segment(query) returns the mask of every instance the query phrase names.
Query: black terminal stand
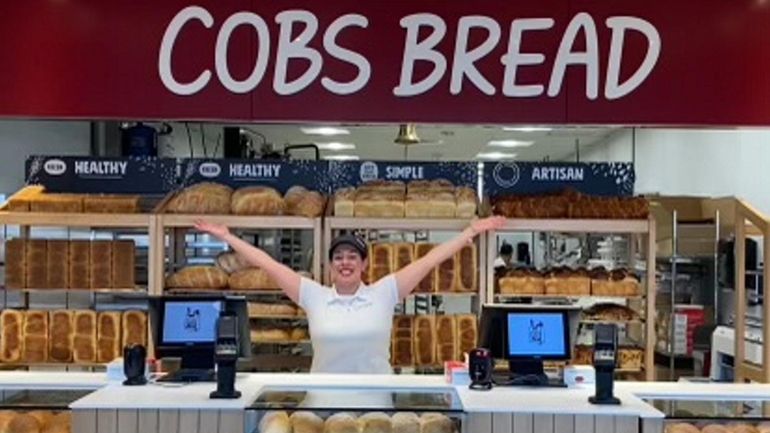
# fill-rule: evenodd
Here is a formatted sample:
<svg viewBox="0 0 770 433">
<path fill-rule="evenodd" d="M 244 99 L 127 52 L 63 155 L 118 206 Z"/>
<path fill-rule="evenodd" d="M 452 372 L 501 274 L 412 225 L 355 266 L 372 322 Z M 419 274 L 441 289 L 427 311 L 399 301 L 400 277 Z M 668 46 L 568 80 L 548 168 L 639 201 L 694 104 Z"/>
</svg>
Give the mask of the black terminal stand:
<svg viewBox="0 0 770 433">
<path fill-rule="evenodd" d="M 614 381 L 614 372 L 617 360 L 618 334 L 617 326 L 613 324 L 597 324 L 594 328 L 594 357 L 593 361 L 596 375 L 595 391 L 595 395 L 589 398 L 589 403 L 600 405 L 618 405 L 622 402 L 613 395 Z"/>
<path fill-rule="evenodd" d="M 218 320 L 217 325 L 217 337 L 215 349 L 215 361 L 217 365 L 217 389 L 210 394 L 210 398 L 215 399 L 236 399 L 241 397 L 241 393 L 235 389 L 236 364 L 239 352 L 238 335 L 238 320 L 236 315 L 221 315 Z"/>
</svg>

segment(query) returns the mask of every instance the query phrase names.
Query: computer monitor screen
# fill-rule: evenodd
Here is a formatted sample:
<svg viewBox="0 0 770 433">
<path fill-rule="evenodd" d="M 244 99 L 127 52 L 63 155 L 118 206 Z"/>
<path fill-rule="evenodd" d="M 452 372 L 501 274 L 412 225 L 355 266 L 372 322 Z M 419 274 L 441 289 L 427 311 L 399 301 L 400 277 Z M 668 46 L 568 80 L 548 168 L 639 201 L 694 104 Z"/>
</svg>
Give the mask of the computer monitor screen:
<svg viewBox="0 0 770 433">
<path fill-rule="evenodd" d="M 223 302 L 219 300 L 186 300 L 182 301 L 168 301 L 164 303 L 162 340 L 164 344 L 179 345 L 214 344 L 216 340 L 216 324 L 222 310 Z"/>
<path fill-rule="evenodd" d="M 519 311 L 517 312 L 509 312 L 507 316 L 507 350 L 509 358 L 532 358 L 551 359 L 565 358 L 569 355 L 568 320 L 567 315 L 562 312 L 530 311 Z"/>
</svg>

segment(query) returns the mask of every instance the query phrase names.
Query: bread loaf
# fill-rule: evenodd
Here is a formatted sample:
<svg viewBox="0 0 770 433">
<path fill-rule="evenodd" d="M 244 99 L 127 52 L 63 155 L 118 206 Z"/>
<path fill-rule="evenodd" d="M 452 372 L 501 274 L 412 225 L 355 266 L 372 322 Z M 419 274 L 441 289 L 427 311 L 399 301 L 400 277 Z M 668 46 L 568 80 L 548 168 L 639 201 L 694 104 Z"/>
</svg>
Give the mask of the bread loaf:
<svg viewBox="0 0 770 433">
<path fill-rule="evenodd" d="M 337 190 L 334 196 L 334 215 L 338 217 L 354 217 L 355 198 L 356 192 L 355 188 L 342 188 L 344 189 Z"/>
<path fill-rule="evenodd" d="M 291 215 L 302 216 L 310 218 L 320 217 L 324 212 L 325 200 L 321 194 L 315 191 L 309 191 L 303 187 L 299 186 L 295 186 L 288 190 L 284 197 L 287 213 Z"/>
<path fill-rule="evenodd" d="M 391 343 L 392 359 L 392 365 L 400 367 L 410 366 L 414 365 L 413 336 L 414 332 L 413 327 L 413 316 L 395 316 L 393 320 L 393 326 Z"/>
<path fill-rule="evenodd" d="M 454 433 L 455 429 L 454 423 L 445 415 L 438 413 L 424 413 L 420 419 L 420 433 Z"/>
<path fill-rule="evenodd" d="M 478 289 L 477 282 L 478 275 L 477 260 L 477 252 L 475 244 L 468 244 L 455 254 L 454 259 L 454 276 L 455 278 L 453 286 L 455 291 L 464 292 L 474 292 Z"/>
<path fill-rule="evenodd" d="M 26 249 L 26 256 L 25 260 L 26 264 L 26 283 L 28 288 L 34 288 L 38 289 L 47 287 L 48 283 L 47 274 L 47 240 L 38 239 L 27 240 Z"/>
<path fill-rule="evenodd" d="M 689 423 L 676 423 L 674 424 L 670 424 L 666 426 L 666 433 L 701 433 L 701 430 Z M 703 432 L 708 433 L 723 433 L 714 431 L 705 432 L 705 427 Z"/>
<path fill-rule="evenodd" d="M 186 188 L 169 201 L 167 208 L 167 212 L 171 213 L 194 214 L 230 214 L 232 190 L 229 186 L 208 182 L 202 182 Z"/>
<path fill-rule="evenodd" d="M 136 285 L 135 274 L 135 245 L 133 240 L 120 240 L 114 242 L 112 248 L 112 276 L 111 280 L 113 288 L 133 289 Z"/>
<path fill-rule="evenodd" d="M 455 256 L 443 261 L 435 270 L 436 275 L 435 284 L 436 285 L 434 291 L 440 293 L 453 292 L 455 281 Z"/>
<path fill-rule="evenodd" d="M 457 332 L 457 325 L 454 316 L 448 315 L 440 315 L 436 317 L 436 358 L 438 363 L 442 365 L 446 361 L 455 360 L 458 352 L 457 343 L 458 343 Z"/>
<path fill-rule="evenodd" d="M 217 255 L 216 262 L 217 266 L 227 273 L 230 274 L 251 267 L 251 265 L 236 252 L 224 252 Z"/>
<path fill-rule="evenodd" d="M 464 360 L 464 355 L 477 347 L 477 339 L 478 335 L 477 326 L 477 318 L 474 314 L 455 315 L 455 322 L 457 327 L 456 334 L 457 339 L 456 348 L 457 352 L 454 359 L 460 360 Z"/>
<path fill-rule="evenodd" d="M 29 212 L 31 208 L 31 203 L 34 198 L 44 192 L 44 187 L 37 185 L 30 185 L 25 187 L 10 197 L 6 205 L 6 210 L 12 212 Z"/>
<path fill-rule="evenodd" d="M 49 321 L 50 325 L 49 332 L 49 359 L 54 362 L 63 362 L 68 363 L 72 361 L 73 351 L 74 326 L 73 319 L 73 312 L 69 310 L 54 310 L 49 313 Z"/>
<path fill-rule="evenodd" d="M 145 312 L 134 310 L 128 310 L 123 313 L 122 318 L 122 346 L 124 347 L 137 344 L 147 347 L 147 317 Z"/>
<path fill-rule="evenodd" d="M 282 411 L 270 411 L 265 413 L 259 424 L 259 433 L 292 433 L 291 424 L 290 420 L 286 412 Z"/>
<path fill-rule="evenodd" d="M 251 340 L 255 342 L 285 342 L 291 340 L 290 332 L 284 329 L 257 329 L 251 331 Z"/>
<path fill-rule="evenodd" d="M 13 289 L 26 288 L 26 240 L 17 238 L 6 241 L 5 246 L 5 287 Z"/>
<path fill-rule="evenodd" d="M 222 289 L 228 286 L 228 275 L 223 271 L 217 267 L 211 266 L 191 266 L 182 269 L 166 279 L 166 288 L 173 288 L 208 289 Z"/>
<path fill-rule="evenodd" d="M 510 271 L 500 278 L 498 283 L 500 294 L 523 295 L 542 295 L 545 291 L 545 280 L 539 272 L 531 269 L 522 268 Z"/>
<path fill-rule="evenodd" d="M 297 308 L 291 305 L 283 304 L 279 304 L 250 302 L 248 306 L 249 317 L 274 316 L 293 316 L 297 315 Z"/>
<path fill-rule="evenodd" d="M 73 321 L 74 325 L 73 350 L 73 360 L 77 363 L 95 363 L 97 360 L 97 316 L 96 312 L 88 310 L 79 310 L 74 313 Z"/>
<path fill-rule="evenodd" d="M 476 192 L 472 188 L 464 187 L 458 187 L 455 192 L 456 209 L 456 218 L 468 219 L 472 218 L 476 215 L 478 206 L 478 197 Z"/>
<path fill-rule="evenodd" d="M 301 328 L 293 328 L 289 333 L 289 339 L 292 341 L 304 341 L 309 339 L 309 334 L 307 329 Z"/>
<path fill-rule="evenodd" d="M 409 412 L 396 412 L 391 419 L 393 429 L 393 433 L 420 433 L 420 418 L 415 413 Z"/>
<path fill-rule="evenodd" d="M 356 198 L 354 208 L 354 216 L 359 217 L 401 218 L 405 216 L 404 193 L 399 191 L 379 190 L 373 190 L 359 189 L 356 194 Z"/>
<path fill-rule="evenodd" d="M 24 337 L 23 350 L 24 353 L 22 357 L 26 363 L 43 363 L 47 361 L 48 357 L 48 331 L 49 327 L 48 320 L 48 313 L 44 311 L 28 310 L 24 316 L 24 328 L 23 333 Z"/>
<path fill-rule="evenodd" d="M 358 425 L 355 419 L 350 414 L 344 413 L 336 413 L 336 414 L 329 416 L 324 423 L 324 433 L 358 433 Z"/>
<path fill-rule="evenodd" d="M 431 194 L 425 191 L 415 192 L 414 193 L 410 191 L 407 195 L 405 206 L 405 214 L 406 218 L 429 218 L 431 215 L 431 208 L 432 204 L 431 199 Z"/>
<path fill-rule="evenodd" d="M 85 195 L 83 201 L 84 212 L 89 213 L 108 213 L 113 214 L 117 213 L 126 214 L 139 212 L 139 205 L 140 197 L 136 195 Z"/>
<path fill-rule="evenodd" d="M 416 316 L 414 319 L 414 332 L 415 366 L 431 366 L 436 365 L 435 350 L 435 323 L 434 316 Z"/>
<path fill-rule="evenodd" d="M 371 254 L 369 257 L 370 264 L 369 273 L 369 279 L 370 283 L 374 283 L 392 272 L 391 267 L 393 263 L 393 248 L 391 244 L 385 243 L 373 243 L 371 249 Z"/>
<path fill-rule="evenodd" d="M 274 188 L 259 186 L 253 186 L 240 188 L 232 195 L 231 210 L 233 214 L 242 215 L 281 215 L 285 213 L 286 205 L 280 194 Z"/>
<path fill-rule="evenodd" d="M 74 194 L 52 194 L 44 193 L 30 198 L 30 210 L 33 212 L 71 213 L 83 213 L 83 196 Z"/>
<path fill-rule="evenodd" d="M 392 425 L 390 417 L 386 413 L 380 412 L 370 412 L 359 417 L 357 421 L 360 433 L 392 433 Z"/>
<path fill-rule="evenodd" d="M 392 245 L 393 251 L 393 258 L 392 271 L 395 272 L 405 267 L 410 264 L 414 261 L 414 243 L 396 243 Z"/>
<path fill-rule="evenodd" d="M 264 270 L 256 268 L 250 268 L 238 271 L 230 275 L 228 279 L 228 285 L 231 290 L 274 290 L 279 289 L 278 285 L 269 276 Z"/>
<path fill-rule="evenodd" d="M 102 363 L 108 363 L 121 356 L 122 345 L 121 336 L 121 314 L 118 312 L 100 312 L 97 317 L 97 362 Z"/>
<path fill-rule="evenodd" d="M 72 421 L 71 420 L 71 415 L 69 411 L 63 411 L 54 415 L 47 426 L 44 427 L 41 433 L 72 433 L 71 430 Z"/>
<path fill-rule="evenodd" d="M 429 293 L 435 291 L 435 285 L 436 273 L 434 269 L 420 282 L 413 292 L 420 293 Z M 430 243 L 415 243 L 415 259 L 417 260 L 423 257 L 435 247 L 435 245 Z"/>
<path fill-rule="evenodd" d="M 85 289 L 90 287 L 91 277 L 90 241 L 74 240 L 69 242 L 69 288 L 76 289 Z"/>
<path fill-rule="evenodd" d="M 290 417 L 292 433 L 323 433 L 324 420 L 314 413 L 307 411 L 295 411 Z"/>
<path fill-rule="evenodd" d="M 430 209 L 429 217 L 434 218 L 455 218 L 457 209 L 453 190 L 452 192 L 436 192 L 432 193 L 429 201 L 429 211 Z"/>
<path fill-rule="evenodd" d="M 54 421 L 54 416 L 53 412 L 45 410 L 34 410 L 25 413 L 35 418 L 39 423 L 43 432 L 49 424 Z"/>
<path fill-rule="evenodd" d="M 0 360 L 6 363 L 18 363 L 22 361 L 23 351 L 23 335 L 24 313 L 16 310 L 7 309 L 0 312 Z"/>
<path fill-rule="evenodd" d="M 93 289 L 103 289 L 112 287 L 112 241 L 97 240 L 91 242 L 90 259 L 90 282 L 89 287 Z"/>
<path fill-rule="evenodd" d="M 69 242 L 65 240 L 49 240 L 47 243 L 47 251 L 46 266 L 47 284 L 43 287 L 55 289 L 65 289 L 69 287 Z"/>
<path fill-rule="evenodd" d="M 10 421 L 8 425 L 8 432 L 17 433 L 41 433 L 42 427 L 37 419 L 31 415 L 24 413 L 17 413 Z"/>
</svg>

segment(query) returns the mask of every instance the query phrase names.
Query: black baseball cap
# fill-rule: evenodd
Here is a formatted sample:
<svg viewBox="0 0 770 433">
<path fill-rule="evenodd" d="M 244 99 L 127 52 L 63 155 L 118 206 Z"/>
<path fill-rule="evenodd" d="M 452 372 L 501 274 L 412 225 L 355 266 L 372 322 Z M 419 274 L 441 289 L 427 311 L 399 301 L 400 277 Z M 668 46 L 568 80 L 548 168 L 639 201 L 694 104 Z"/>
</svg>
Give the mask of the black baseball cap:
<svg viewBox="0 0 770 433">
<path fill-rule="evenodd" d="M 362 259 L 366 259 L 368 255 L 367 243 L 359 236 L 352 234 L 344 234 L 334 238 L 331 243 L 328 254 L 330 261 L 334 252 L 339 246 L 346 245 L 352 247 L 357 252 L 358 252 Z"/>
</svg>

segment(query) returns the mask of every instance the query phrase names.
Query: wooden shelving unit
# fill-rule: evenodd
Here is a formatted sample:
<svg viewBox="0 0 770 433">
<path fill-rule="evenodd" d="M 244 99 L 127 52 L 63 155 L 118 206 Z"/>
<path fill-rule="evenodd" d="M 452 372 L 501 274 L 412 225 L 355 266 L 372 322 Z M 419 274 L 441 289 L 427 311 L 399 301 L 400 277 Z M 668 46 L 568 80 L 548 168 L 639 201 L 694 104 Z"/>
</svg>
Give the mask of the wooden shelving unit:
<svg viewBox="0 0 770 433">
<path fill-rule="evenodd" d="M 654 324 L 656 287 L 655 280 L 656 222 L 651 215 L 647 220 L 574 219 L 508 219 L 503 227 L 497 231 L 489 232 L 487 236 L 485 268 L 483 272 L 487 280 L 485 285 L 487 289 L 486 298 L 492 300 L 511 298 L 581 299 L 588 297 L 597 298 L 613 298 L 604 296 L 514 295 L 500 295 L 494 293 L 494 278 L 493 261 L 497 255 L 495 239 L 499 233 L 526 232 L 574 233 L 621 234 L 626 234 L 645 237 L 647 254 L 646 261 L 646 274 L 644 295 L 622 298 L 632 300 L 643 300 L 645 313 L 643 325 L 645 338 L 644 348 L 645 352 L 644 371 L 646 380 L 654 380 L 654 363 L 655 333 Z"/>
</svg>

